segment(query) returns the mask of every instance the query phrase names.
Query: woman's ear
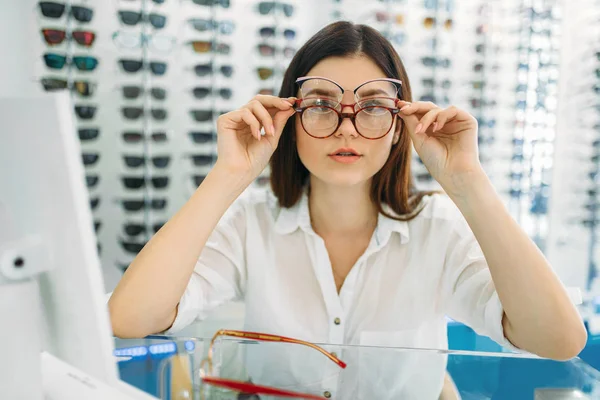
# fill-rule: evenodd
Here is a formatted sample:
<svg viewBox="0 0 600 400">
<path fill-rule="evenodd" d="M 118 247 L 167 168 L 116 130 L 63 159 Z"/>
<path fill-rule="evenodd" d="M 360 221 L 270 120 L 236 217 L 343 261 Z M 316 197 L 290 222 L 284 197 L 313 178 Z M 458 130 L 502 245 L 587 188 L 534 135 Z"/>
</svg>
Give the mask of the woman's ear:
<svg viewBox="0 0 600 400">
<path fill-rule="evenodd" d="M 398 118 L 398 122 L 396 126 L 396 128 L 394 132 L 393 141 L 392 145 L 396 145 L 399 141 L 400 133 L 401 133 L 404 126 L 403 124 L 403 120 L 400 118 Z"/>
</svg>

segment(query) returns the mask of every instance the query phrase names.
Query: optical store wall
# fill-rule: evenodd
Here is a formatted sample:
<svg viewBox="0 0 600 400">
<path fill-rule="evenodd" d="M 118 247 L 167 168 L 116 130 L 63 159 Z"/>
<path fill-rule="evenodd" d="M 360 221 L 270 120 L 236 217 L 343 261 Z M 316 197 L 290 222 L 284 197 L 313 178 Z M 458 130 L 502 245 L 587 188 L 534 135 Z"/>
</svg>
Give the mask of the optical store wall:
<svg viewBox="0 0 600 400">
<path fill-rule="evenodd" d="M 69 2 L 40 2 L 29 16 L 33 45 L 37 45 L 32 80 L 39 81 L 39 91 L 71 90 L 81 145 L 107 290 L 112 289 L 125 269 L 154 231 L 183 205 L 216 160 L 215 120 L 220 114 L 240 107 L 258 93 L 278 93 L 282 74 L 297 49 L 320 28 L 333 21 L 342 19 L 368 24 L 384 33 L 394 44 L 407 69 L 415 100 L 433 101 L 442 106 L 455 105 L 471 112 L 479 121 L 480 157 L 485 169 L 513 215 L 547 255 L 566 285 L 581 287 L 594 296 L 600 292 L 595 274 L 600 255 L 597 243 L 597 219 L 600 160 L 600 1 L 518 0 L 487 1 L 429 0 L 288 0 L 281 2 L 246 0 L 86 0 Z M 416 156 L 413 170 L 419 187 L 438 188 Z M 266 184 L 267 170 L 254 186 Z"/>
</svg>

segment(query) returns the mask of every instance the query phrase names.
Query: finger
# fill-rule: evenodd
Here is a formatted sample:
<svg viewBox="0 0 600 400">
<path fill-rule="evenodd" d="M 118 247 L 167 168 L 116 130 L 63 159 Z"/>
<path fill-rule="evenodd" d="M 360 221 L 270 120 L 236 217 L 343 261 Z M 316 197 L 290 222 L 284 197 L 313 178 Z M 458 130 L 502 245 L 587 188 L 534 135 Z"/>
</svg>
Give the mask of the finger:
<svg viewBox="0 0 600 400">
<path fill-rule="evenodd" d="M 412 115 L 416 113 L 423 114 L 428 112 L 433 109 L 438 108 L 438 106 L 431 102 L 412 102 L 414 103 L 409 103 L 402 106 L 401 105 L 400 112 L 401 115 Z"/>
<path fill-rule="evenodd" d="M 252 100 L 243 107 L 250 110 L 260 122 L 265 129 L 265 132 L 273 136 L 275 135 L 275 130 L 272 117 L 263 104 L 257 99 Z M 287 107 L 289 110 L 290 106 Z"/>
<path fill-rule="evenodd" d="M 239 114 L 240 121 L 242 121 L 249 126 L 253 136 L 258 140 L 260 140 L 261 136 L 260 130 L 261 126 L 258 120 L 251 110 L 247 108 L 243 108 L 233 113 L 235 114 Z"/>
<path fill-rule="evenodd" d="M 425 133 L 429 127 L 436 119 L 438 115 L 442 110 L 438 108 L 436 108 L 429 111 L 420 119 L 419 123 L 416 127 L 415 129 L 415 133 L 419 134 L 420 133 Z M 433 127 L 436 128 L 438 127 Z"/>
<path fill-rule="evenodd" d="M 296 114 L 295 108 L 290 108 L 289 110 L 284 111 L 280 111 L 274 116 L 275 136 L 275 140 L 279 140 L 282 132 L 289 118 Z"/>
<path fill-rule="evenodd" d="M 436 120 L 436 125 L 434 131 L 438 131 L 442 129 L 447 122 L 455 118 L 458 114 L 459 110 L 454 106 L 451 106 L 439 113 Z"/>
<path fill-rule="evenodd" d="M 276 108 L 280 110 L 288 110 L 290 106 L 290 101 L 286 99 L 275 96 L 267 95 L 259 95 L 261 94 L 255 96 L 254 100 L 256 100 L 266 108 Z"/>
</svg>

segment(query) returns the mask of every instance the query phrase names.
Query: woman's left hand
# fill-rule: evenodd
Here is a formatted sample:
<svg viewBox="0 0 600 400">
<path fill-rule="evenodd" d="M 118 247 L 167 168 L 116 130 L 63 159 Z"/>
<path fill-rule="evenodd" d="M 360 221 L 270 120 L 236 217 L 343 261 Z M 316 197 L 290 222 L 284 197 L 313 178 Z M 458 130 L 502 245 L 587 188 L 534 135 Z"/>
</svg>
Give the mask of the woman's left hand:
<svg viewBox="0 0 600 400">
<path fill-rule="evenodd" d="M 404 121 L 415 148 L 420 158 L 434 179 L 436 179 L 447 193 L 460 192 L 464 184 L 469 182 L 475 173 L 483 173 L 478 154 L 478 124 L 476 119 L 469 113 L 453 106 L 443 109 L 430 102 L 410 102 L 399 101 L 400 111 L 398 115 Z"/>
</svg>

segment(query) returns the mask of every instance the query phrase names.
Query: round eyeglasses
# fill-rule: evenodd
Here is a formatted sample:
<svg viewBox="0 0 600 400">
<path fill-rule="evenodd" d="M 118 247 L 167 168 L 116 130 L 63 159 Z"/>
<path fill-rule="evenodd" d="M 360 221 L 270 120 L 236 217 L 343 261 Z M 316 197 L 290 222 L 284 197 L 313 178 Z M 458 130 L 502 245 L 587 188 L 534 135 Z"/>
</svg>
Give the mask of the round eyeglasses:
<svg viewBox="0 0 600 400">
<path fill-rule="evenodd" d="M 353 91 L 356 102 L 349 104 L 340 103 L 345 91 L 340 85 L 326 78 L 316 77 L 303 77 L 296 81 L 300 87 L 300 98 L 296 101 L 295 110 L 299 113 L 302 126 L 308 135 L 315 138 L 326 138 L 334 134 L 339 128 L 344 118 L 350 118 L 358 134 L 367 139 L 373 140 L 382 138 L 388 134 L 399 111 L 397 105 L 401 88 L 401 81 L 389 78 L 372 80 L 362 84 Z M 353 113 L 342 113 L 343 107 L 353 107 Z"/>
</svg>

